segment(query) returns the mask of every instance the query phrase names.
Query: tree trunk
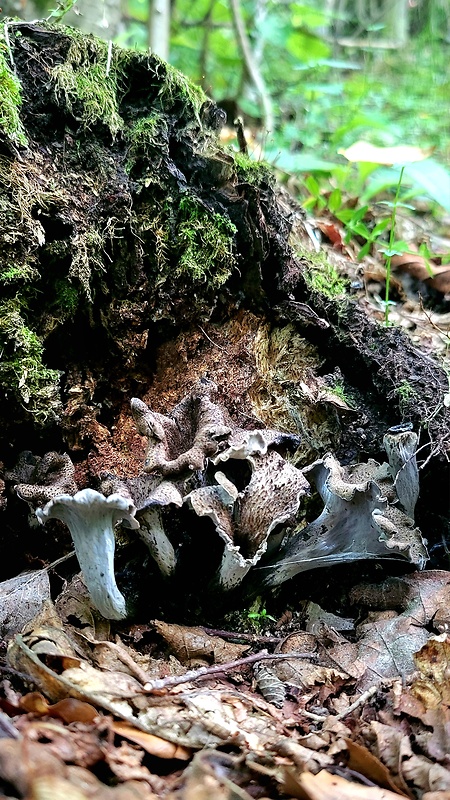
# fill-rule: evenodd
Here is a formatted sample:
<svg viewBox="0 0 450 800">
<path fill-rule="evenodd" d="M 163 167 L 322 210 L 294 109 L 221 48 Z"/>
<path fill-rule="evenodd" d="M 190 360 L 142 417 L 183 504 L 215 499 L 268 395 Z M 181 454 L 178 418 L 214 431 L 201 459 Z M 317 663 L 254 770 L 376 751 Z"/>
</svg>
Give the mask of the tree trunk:
<svg viewBox="0 0 450 800">
<path fill-rule="evenodd" d="M 149 24 L 149 46 L 152 52 L 167 61 L 169 57 L 170 27 L 171 11 L 171 7 L 170 0 L 152 0 L 150 5 Z"/>
</svg>

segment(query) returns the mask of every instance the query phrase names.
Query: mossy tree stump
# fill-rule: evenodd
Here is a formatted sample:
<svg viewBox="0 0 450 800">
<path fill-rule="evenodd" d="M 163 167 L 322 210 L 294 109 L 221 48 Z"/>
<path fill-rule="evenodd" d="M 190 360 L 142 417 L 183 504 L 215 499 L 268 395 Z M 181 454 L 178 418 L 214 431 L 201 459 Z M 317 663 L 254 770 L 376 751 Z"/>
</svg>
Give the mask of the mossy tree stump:
<svg viewBox="0 0 450 800">
<path fill-rule="evenodd" d="M 380 456 L 382 435 L 389 426 L 406 420 L 422 430 L 425 457 L 432 452 L 423 481 L 422 516 L 444 517 L 450 440 L 449 412 L 443 403 L 449 380 L 437 364 L 416 350 L 402 332 L 373 323 L 345 295 L 345 284 L 325 262 L 297 249 L 295 227 L 302 222 L 298 209 L 281 194 L 268 167 L 221 148 L 217 139 L 225 114 L 181 74 L 155 56 L 124 51 L 65 27 L 14 22 L 7 24 L 0 50 L 0 286 L 1 457 L 8 467 L 22 450 L 67 450 L 77 463 L 79 482 L 89 484 L 110 464 L 132 473 L 142 454 L 129 420 L 128 401 L 135 394 L 163 412 L 172 407 L 198 377 L 205 374 L 217 382 L 219 395 L 241 426 L 270 425 L 303 435 L 302 459 L 313 459 L 332 449 L 343 460 Z M 12 511 L 5 510 L 6 529 L 13 530 Z"/>
</svg>

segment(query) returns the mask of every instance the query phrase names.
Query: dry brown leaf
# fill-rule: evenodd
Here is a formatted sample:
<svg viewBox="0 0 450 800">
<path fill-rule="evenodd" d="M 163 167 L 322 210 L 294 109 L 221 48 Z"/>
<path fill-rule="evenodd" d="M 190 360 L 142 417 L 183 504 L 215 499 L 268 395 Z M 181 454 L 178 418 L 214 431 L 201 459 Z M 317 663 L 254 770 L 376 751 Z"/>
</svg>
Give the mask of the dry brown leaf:
<svg viewBox="0 0 450 800">
<path fill-rule="evenodd" d="M 9 580 L 0 583 L 0 625 L 3 638 L 7 640 L 13 635 L 18 632 L 34 618 L 41 609 L 44 601 L 50 599 L 50 586 L 48 572 L 44 569 L 19 575 Z"/>
<path fill-rule="evenodd" d="M 21 709 L 35 714 L 46 715 L 59 718 L 66 723 L 77 721 L 86 723 L 91 722 L 97 717 L 99 712 L 92 705 L 80 700 L 73 698 L 66 698 L 54 704 L 49 704 L 42 694 L 38 692 L 33 692 L 25 695 L 20 699 L 19 705 Z"/>
<path fill-rule="evenodd" d="M 185 761 L 189 760 L 192 756 L 192 750 L 188 748 L 180 746 L 154 735 L 144 732 L 125 722 L 113 722 L 111 726 L 113 731 L 117 734 L 139 745 L 148 753 L 154 756 L 165 759 L 177 759 Z"/>
<path fill-rule="evenodd" d="M 104 748 L 105 754 L 105 759 L 110 769 L 121 781 L 134 780 L 143 780 L 152 785 L 153 781 L 153 777 L 148 768 L 141 764 L 144 754 L 142 749 L 138 749 L 127 743 L 122 741 L 118 747 L 108 746 Z"/>
<path fill-rule="evenodd" d="M 309 800 L 398 800 L 399 795 L 384 788 L 367 786 L 351 782 L 338 776 L 322 771 L 316 775 L 307 772 L 303 773 L 299 776 L 299 784 L 305 791 Z"/>
<path fill-rule="evenodd" d="M 404 796 L 409 796 L 395 785 L 388 770 L 383 763 L 366 748 L 359 744 L 347 738 L 346 743 L 349 755 L 347 765 L 350 769 L 355 770 L 383 788 L 389 789 Z"/>
<path fill-rule="evenodd" d="M 238 784 L 242 782 L 248 783 L 250 774 L 240 758 L 213 750 L 204 750 L 196 755 L 183 776 L 183 785 L 181 791 L 170 796 L 170 800 L 210 800 L 251 800 L 251 795 Z"/>
<path fill-rule="evenodd" d="M 141 781 L 128 781 L 113 787 L 107 786 L 100 782 L 94 774 L 83 768 L 70 765 L 67 769 L 67 778 L 53 775 L 47 775 L 33 781 L 31 797 L 35 800 L 82 800 L 157 800 L 157 795 L 153 793 L 148 785 Z"/>
<path fill-rule="evenodd" d="M 428 633 L 425 628 L 418 627 L 417 619 L 406 613 L 399 615 L 394 612 L 383 612 L 379 613 L 370 613 L 367 618 L 356 630 L 359 637 L 358 646 L 358 657 L 366 664 L 366 671 L 358 685 L 358 689 L 367 689 L 382 678 L 395 677 L 402 674 L 410 674 L 414 669 L 413 654 L 427 641 Z"/>
<path fill-rule="evenodd" d="M 434 289 L 444 294 L 450 292 L 450 265 L 439 265 L 428 261 L 418 253 L 403 253 L 405 254 L 393 256 L 391 262 L 393 267 L 408 273 L 417 280 L 425 282 Z M 411 245 L 412 251 L 415 247 Z"/>
<path fill-rule="evenodd" d="M 66 767 L 62 760 L 52 753 L 46 745 L 24 739 L 0 739 L 0 778 L 13 787 L 20 796 L 28 796 L 32 781 L 44 775 L 50 775 L 64 777 L 66 773 Z"/>
<path fill-rule="evenodd" d="M 410 737 L 388 725 L 375 721 L 370 724 L 370 728 L 376 737 L 377 754 L 390 771 L 395 782 L 405 791 L 411 786 L 422 791 L 429 791 L 437 789 L 450 790 L 450 771 L 422 755 L 415 754 L 412 749 Z"/>
<path fill-rule="evenodd" d="M 102 742 L 97 729 L 91 725 L 75 724 L 69 729 L 59 721 L 51 721 L 41 720 L 31 721 L 26 717 L 21 717 L 17 722 L 18 729 L 31 741 L 45 740 L 48 751 L 66 763 L 72 763 L 85 768 L 90 768 L 103 760 Z"/>
<path fill-rule="evenodd" d="M 224 640 L 217 636 L 208 635 L 201 627 L 191 627 L 173 624 L 169 624 L 155 619 L 153 623 L 157 631 L 165 640 L 173 653 L 181 663 L 190 666 L 199 661 L 220 664 L 239 659 L 249 649 L 249 645 L 233 644 Z"/>
<path fill-rule="evenodd" d="M 75 786 L 68 780 L 62 777 L 54 775 L 45 775 L 33 780 L 30 785 L 30 797 L 34 800 L 47 800 L 52 797 L 52 800 L 89 800 L 93 795 L 85 793 L 80 787 Z M 101 795 L 97 793 L 96 797 L 100 799 Z"/>
<path fill-rule="evenodd" d="M 414 659 L 417 668 L 421 673 L 420 678 L 416 679 L 411 689 L 412 693 L 429 709 L 435 708 L 443 702 L 446 706 L 450 706 L 450 685 L 449 681 L 450 669 L 450 638 L 448 634 L 444 633 L 438 636 L 432 636 L 424 646 L 415 654 Z"/>
</svg>

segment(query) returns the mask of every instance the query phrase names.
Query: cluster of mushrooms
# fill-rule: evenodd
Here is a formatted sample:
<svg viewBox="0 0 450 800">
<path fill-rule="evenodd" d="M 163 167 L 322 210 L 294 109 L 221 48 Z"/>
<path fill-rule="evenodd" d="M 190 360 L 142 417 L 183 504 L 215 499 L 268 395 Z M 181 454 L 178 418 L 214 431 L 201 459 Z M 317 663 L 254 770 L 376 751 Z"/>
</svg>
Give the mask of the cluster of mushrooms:
<svg viewBox="0 0 450 800">
<path fill-rule="evenodd" d="M 21 481 L 14 487 L 18 496 L 29 503 L 42 525 L 50 519 L 61 519 L 70 530 L 83 576 L 94 606 L 104 617 L 119 621 L 127 616 L 126 600 L 118 589 L 114 572 L 115 526 L 119 523 L 137 533 L 144 542 L 162 575 L 168 580 L 176 574 L 180 555 L 166 520 L 168 508 L 174 515 L 187 505 L 195 532 L 195 519 L 203 517 L 210 521 L 211 537 L 221 537 L 224 552 L 210 589 L 226 592 L 237 588 L 250 571 L 260 589 L 275 586 L 306 570 L 362 559 L 401 557 L 422 568 L 427 560 L 426 544 L 414 524 L 414 510 L 420 488 L 415 453 L 418 436 L 405 426 L 387 431 L 384 441 L 388 462 L 380 465 L 376 461 L 344 467 L 330 454 L 301 470 L 288 457 L 299 445 L 298 437 L 272 430 L 242 430 L 232 422 L 224 408 L 213 402 L 216 386 L 210 381 L 202 379 L 168 416 L 151 411 L 141 399 L 131 400 L 131 412 L 138 432 L 148 439 L 143 470 L 135 479 L 106 474 L 97 491 L 89 487 L 78 492 L 72 462 L 67 454 L 49 453 L 39 459 L 26 452 L 13 472 Z M 302 500 L 314 487 L 323 502 L 323 512 L 312 522 L 298 521 Z"/>
</svg>

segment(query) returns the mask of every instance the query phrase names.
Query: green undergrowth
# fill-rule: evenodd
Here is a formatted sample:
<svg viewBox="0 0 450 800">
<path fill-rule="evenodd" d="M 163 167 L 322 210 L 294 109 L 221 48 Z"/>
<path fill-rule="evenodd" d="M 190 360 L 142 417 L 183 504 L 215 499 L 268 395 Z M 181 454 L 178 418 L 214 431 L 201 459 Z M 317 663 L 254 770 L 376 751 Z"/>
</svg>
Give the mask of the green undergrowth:
<svg viewBox="0 0 450 800">
<path fill-rule="evenodd" d="M 0 127 L 12 142 L 17 145 L 27 146 L 27 138 L 21 121 L 19 112 L 22 102 L 21 90 L 20 83 L 11 70 L 7 62 L 7 54 L 5 45 L 0 40 Z"/>
<path fill-rule="evenodd" d="M 224 284 L 229 277 L 235 265 L 234 240 L 237 229 L 229 219 L 206 208 L 193 196 L 185 195 L 175 200 L 170 197 L 158 205 L 153 203 L 141 206 L 137 220 L 139 227 L 139 233 L 144 239 L 148 237 L 152 243 L 151 251 L 156 272 L 154 286 L 158 287 L 167 281 L 182 280 L 196 284 L 208 283 L 211 288 L 218 288 Z"/>
<path fill-rule="evenodd" d="M 156 132 L 155 123 L 161 122 L 160 115 L 174 112 L 185 120 L 194 120 L 197 127 L 202 128 L 200 112 L 207 98 L 202 89 L 194 84 L 179 71 L 155 56 L 140 55 L 114 46 L 109 50 L 107 43 L 73 29 L 57 27 L 72 39 L 65 61 L 52 69 L 51 74 L 57 98 L 63 97 L 68 109 L 81 123 L 84 128 L 91 128 L 98 123 L 102 123 L 108 127 L 113 138 L 124 128 L 125 123 L 120 111 L 120 105 L 130 87 L 129 78 L 130 65 L 139 60 L 148 73 L 149 94 L 159 87 L 154 101 L 155 113 L 135 124 L 133 138 L 143 134 L 144 138 L 142 145 L 144 149 L 153 143 Z"/>
<path fill-rule="evenodd" d="M 46 367 L 43 362 L 44 347 L 42 341 L 28 325 L 21 313 L 19 302 L 15 299 L 6 301 L 0 304 L 0 344 L 2 355 L 0 362 L 0 382 L 5 388 L 5 396 L 13 398 L 41 424 L 55 417 L 60 409 L 59 388 L 60 372 Z"/>
<path fill-rule="evenodd" d="M 138 119 L 134 124 L 125 131 L 124 135 L 128 145 L 127 165 L 127 170 L 130 172 L 135 162 L 140 159 L 149 158 L 156 150 L 168 152 L 168 125 L 166 116 L 160 112 L 156 111 L 146 117 Z"/>
<path fill-rule="evenodd" d="M 163 61 L 155 57 L 160 63 L 165 70 L 165 76 L 158 95 L 158 99 L 166 113 L 175 109 L 177 105 L 181 104 L 188 117 L 194 119 L 200 128 L 202 127 L 200 116 L 201 109 L 208 98 L 202 89 L 187 78 L 182 72 Z"/>
</svg>

